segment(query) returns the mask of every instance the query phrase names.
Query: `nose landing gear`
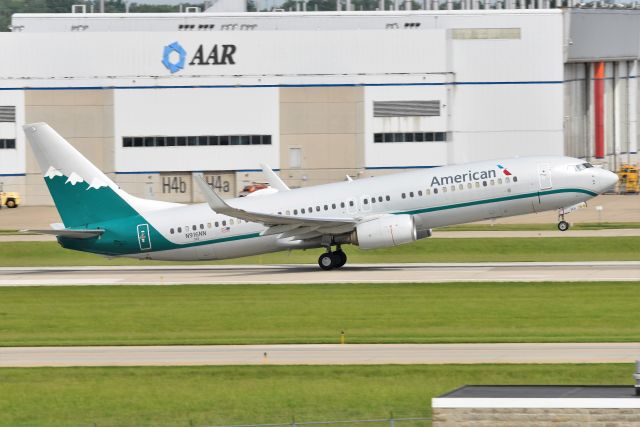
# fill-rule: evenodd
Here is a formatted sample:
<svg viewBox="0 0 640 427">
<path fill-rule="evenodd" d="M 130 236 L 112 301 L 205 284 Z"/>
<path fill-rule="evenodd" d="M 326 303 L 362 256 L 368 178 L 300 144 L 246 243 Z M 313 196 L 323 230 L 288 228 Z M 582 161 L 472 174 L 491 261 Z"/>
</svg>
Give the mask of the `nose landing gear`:
<svg viewBox="0 0 640 427">
<path fill-rule="evenodd" d="M 570 228 L 570 224 L 565 220 L 565 215 L 575 211 L 580 208 L 587 207 L 586 203 L 582 202 L 565 208 L 558 209 L 558 225 L 557 223 L 558 230 L 563 232 L 568 230 Z"/>
<path fill-rule="evenodd" d="M 566 221 L 563 219 L 559 221 L 557 226 L 560 232 L 561 231 L 566 231 L 570 228 L 570 224 Z"/>
<path fill-rule="evenodd" d="M 347 261 L 347 256 L 342 250 L 338 244 L 335 251 L 332 252 L 329 246 L 327 252 L 321 255 L 318 260 L 318 263 L 321 269 L 326 270 L 330 270 L 335 268 L 339 268 L 345 265 Z"/>
</svg>

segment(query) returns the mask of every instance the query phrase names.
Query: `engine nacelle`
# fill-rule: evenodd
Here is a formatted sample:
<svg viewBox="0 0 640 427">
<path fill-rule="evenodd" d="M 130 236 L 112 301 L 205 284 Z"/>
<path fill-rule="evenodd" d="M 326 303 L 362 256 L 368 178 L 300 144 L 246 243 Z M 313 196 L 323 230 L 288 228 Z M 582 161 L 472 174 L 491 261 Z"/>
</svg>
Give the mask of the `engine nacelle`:
<svg viewBox="0 0 640 427">
<path fill-rule="evenodd" d="M 358 245 L 363 249 L 373 249 L 390 247 L 412 242 L 417 239 L 417 234 L 415 225 L 411 215 L 390 215 L 363 223 L 358 225 L 351 238 L 352 242 Z"/>
</svg>

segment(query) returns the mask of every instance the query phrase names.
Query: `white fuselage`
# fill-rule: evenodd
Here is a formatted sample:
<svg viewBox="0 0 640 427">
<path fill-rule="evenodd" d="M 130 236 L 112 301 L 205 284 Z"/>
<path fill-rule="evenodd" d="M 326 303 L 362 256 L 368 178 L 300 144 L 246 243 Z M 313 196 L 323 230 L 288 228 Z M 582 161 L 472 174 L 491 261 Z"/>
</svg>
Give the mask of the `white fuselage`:
<svg viewBox="0 0 640 427">
<path fill-rule="evenodd" d="M 230 206 L 248 211 L 290 216 L 364 219 L 393 214 L 412 214 L 417 229 L 422 230 L 463 223 L 563 208 L 588 200 L 610 188 L 617 180 L 616 174 L 594 167 L 579 169 L 584 160 L 565 157 L 529 157 L 480 162 L 434 168 L 297 189 L 262 196 L 258 195 L 227 200 Z M 261 224 L 243 221 L 213 212 L 207 204 L 174 206 L 146 212 L 144 218 L 177 248 L 165 250 L 154 250 L 152 241 L 150 250 L 129 256 L 150 259 L 175 260 L 196 260 L 232 258 L 289 249 L 319 247 L 318 240 L 305 241 L 276 234 L 265 236 L 260 235 L 268 228 Z"/>
</svg>

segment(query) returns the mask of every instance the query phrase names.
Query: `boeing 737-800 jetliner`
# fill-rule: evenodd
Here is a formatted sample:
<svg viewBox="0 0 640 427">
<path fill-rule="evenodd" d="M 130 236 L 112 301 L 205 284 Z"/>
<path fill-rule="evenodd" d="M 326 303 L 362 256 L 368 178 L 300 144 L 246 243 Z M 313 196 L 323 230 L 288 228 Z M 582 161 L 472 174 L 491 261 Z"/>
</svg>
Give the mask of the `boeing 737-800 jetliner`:
<svg viewBox="0 0 640 427">
<path fill-rule="evenodd" d="M 65 248 L 105 255 L 162 260 L 205 260 L 224 259 L 292 249 L 326 248 L 318 261 L 321 269 L 341 268 L 347 261 L 340 245 L 353 243 L 364 249 L 384 248 L 412 242 L 430 236 L 433 228 L 482 220 L 572 207 L 586 201 L 611 188 L 617 181 L 616 175 L 579 159 L 566 157 L 535 157 L 504 159 L 441 167 L 290 190 L 269 168 L 263 167 L 273 187 L 264 196 L 259 192 L 247 197 L 224 200 L 209 187 L 200 174 L 193 176 L 208 203 L 188 205 L 142 199 L 126 193 L 44 122 L 23 126 L 63 223 L 53 225 L 51 230 L 31 230 L 57 236 L 58 242 Z M 561 211 L 560 230 L 568 228 Z"/>
</svg>

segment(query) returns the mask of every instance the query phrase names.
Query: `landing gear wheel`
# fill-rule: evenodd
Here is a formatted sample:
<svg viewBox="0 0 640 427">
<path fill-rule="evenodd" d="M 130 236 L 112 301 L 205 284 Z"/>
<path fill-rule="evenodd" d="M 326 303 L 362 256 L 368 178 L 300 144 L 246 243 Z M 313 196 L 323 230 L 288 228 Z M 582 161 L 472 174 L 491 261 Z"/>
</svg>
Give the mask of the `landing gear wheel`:
<svg viewBox="0 0 640 427">
<path fill-rule="evenodd" d="M 321 269 L 326 270 L 330 270 L 334 268 L 336 263 L 335 260 L 334 254 L 332 253 L 326 252 L 328 253 L 324 253 L 318 258 L 318 263 Z"/>
<path fill-rule="evenodd" d="M 333 256 L 334 255 L 336 259 L 336 263 L 335 268 L 340 268 L 345 265 L 347 261 L 347 257 L 345 253 L 341 250 L 340 250 L 333 252 Z"/>
<path fill-rule="evenodd" d="M 13 199 L 10 199 L 6 201 L 6 206 L 9 208 L 13 208 L 18 207 Z"/>
<path fill-rule="evenodd" d="M 560 231 L 566 231 L 570 228 L 570 224 L 567 222 L 563 220 L 559 222 L 557 226 Z"/>
</svg>

